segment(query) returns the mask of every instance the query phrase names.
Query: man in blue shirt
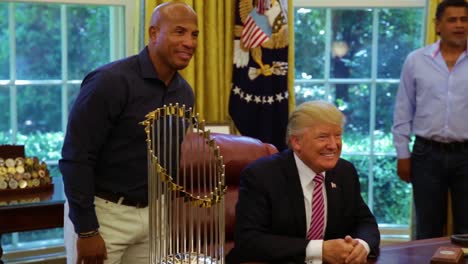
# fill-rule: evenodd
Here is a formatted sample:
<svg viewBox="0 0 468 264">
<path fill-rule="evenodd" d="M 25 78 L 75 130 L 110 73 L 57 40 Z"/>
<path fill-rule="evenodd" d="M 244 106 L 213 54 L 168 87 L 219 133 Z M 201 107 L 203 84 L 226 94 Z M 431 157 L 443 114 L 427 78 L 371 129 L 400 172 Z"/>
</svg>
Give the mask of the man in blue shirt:
<svg viewBox="0 0 468 264">
<path fill-rule="evenodd" d="M 103 66 L 88 74 L 83 81 L 79 94 L 69 116 L 69 122 L 59 165 L 63 177 L 69 212 L 65 219 L 65 235 L 68 263 L 103 263 L 107 259 L 106 263 L 149 263 L 148 219 L 147 153 L 146 136 L 143 126 L 138 123 L 144 120 L 147 113 L 165 105 L 178 103 L 193 108 L 194 94 L 188 83 L 177 72 L 186 67 L 196 50 L 198 33 L 197 16 L 191 7 L 181 2 L 169 2 L 156 7 L 152 15 L 149 31 L 149 44 L 138 54 Z"/>
<path fill-rule="evenodd" d="M 392 130 L 398 159 L 397 172 L 402 181 L 412 182 L 416 213 L 416 234 L 418 239 L 444 236 L 443 230 L 446 219 L 448 190 L 450 190 L 452 201 L 452 207 L 455 233 L 468 233 L 468 211 L 466 207 L 468 203 L 468 64 L 467 38 L 468 34 L 468 3 L 464 0 L 444 0 L 438 5 L 435 18 L 437 34 L 441 37 L 438 42 L 415 51 L 408 55 L 402 70 L 400 86 L 397 93 L 394 116 L 394 124 Z M 409 149 L 410 137 L 413 133 L 416 137 L 411 155 Z"/>
</svg>

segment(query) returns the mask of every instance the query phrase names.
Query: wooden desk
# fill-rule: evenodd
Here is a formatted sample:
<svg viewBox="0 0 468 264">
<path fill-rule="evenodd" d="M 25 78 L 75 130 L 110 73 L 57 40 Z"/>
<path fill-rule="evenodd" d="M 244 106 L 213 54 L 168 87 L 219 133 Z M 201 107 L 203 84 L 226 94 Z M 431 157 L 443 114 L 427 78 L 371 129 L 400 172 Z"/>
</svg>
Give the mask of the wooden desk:
<svg viewBox="0 0 468 264">
<path fill-rule="evenodd" d="M 380 256 L 375 260 L 369 260 L 367 264 L 430 264 L 431 258 L 439 246 L 461 247 L 451 243 L 449 237 L 443 237 L 441 238 L 429 239 L 412 241 L 389 246 L 385 246 L 381 248 Z M 268 264 L 263 262 L 248 262 L 242 264 Z M 465 256 L 464 263 L 467 264 L 468 260 Z"/>
<path fill-rule="evenodd" d="M 2 233 L 8 233 L 17 232 L 60 227 L 63 227 L 63 220 L 65 196 L 63 190 L 63 183 L 61 177 L 53 177 L 54 188 L 52 190 L 38 193 L 21 195 L 16 195 L 0 196 L 0 238 Z M 0 264 L 2 264 L 1 258 L 3 252 L 0 241 Z"/>
<path fill-rule="evenodd" d="M 451 243 L 449 237 L 444 237 L 442 238 L 429 239 L 421 240 L 417 240 L 403 243 L 395 245 L 387 246 L 382 247 L 379 258 L 367 263 L 390 264 L 415 264 L 413 263 L 429 264 L 431 258 L 439 246 L 461 247 Z M 466 257 L 464 263 L 468 263 L 468 259 Z"/>
</svg>

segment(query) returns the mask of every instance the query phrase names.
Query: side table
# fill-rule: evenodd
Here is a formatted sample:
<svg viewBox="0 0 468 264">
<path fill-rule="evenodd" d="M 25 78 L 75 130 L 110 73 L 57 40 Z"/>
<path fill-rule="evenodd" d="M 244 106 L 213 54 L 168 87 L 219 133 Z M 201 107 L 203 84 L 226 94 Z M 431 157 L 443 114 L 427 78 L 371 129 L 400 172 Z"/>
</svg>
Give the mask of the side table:
<svg viewBox="0 0 468 264">
<path fill-rule="evenodd" d="M 26 194 L 0 195 L 0 264 L 3 264 L 2 257 L 3 252 L 1 244 L 1 235 L 7 233 L 28 231 L 51 228 L 63 227 L 63 220 L 65 196 L 63 190 L 63 183 L 61 177 L 53 177 L 54 188 L 48 191 Z"/>
</svg>

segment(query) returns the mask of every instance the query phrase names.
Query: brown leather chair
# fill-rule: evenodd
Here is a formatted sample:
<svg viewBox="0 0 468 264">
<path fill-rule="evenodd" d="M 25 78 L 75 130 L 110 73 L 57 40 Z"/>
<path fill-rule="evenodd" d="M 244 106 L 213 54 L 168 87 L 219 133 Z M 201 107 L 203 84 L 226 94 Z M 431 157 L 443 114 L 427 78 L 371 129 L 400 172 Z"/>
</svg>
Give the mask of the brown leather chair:
<svg viewBox="0 0 468 264">
<path fill-rule="evenodd" d="M 259 158 L 278 152 L 275 146 L 250 137 L 236 135 L 216 133 L 211 133 L 210 137 L 214 139 L 216 144 L 220 149 L 220 154 L 223 158 L 223 162 L 225 165 L 225 183 L 227 186 L 225 197 L 225 236 L 226 240 L 225 253 L 226 255 L 234 245 L 235 208 L 238 200 L 238 195 L 240 175 L 241 171 L 251 162 Z M 203 144 L 203 138 L 196 134 L 191 134 L 184 139 L 184 144 L 182 144 L 182 156 L 181 166 L 190 166 L 197 167 L 201 165 L 204 159 L 203 154 L 197 155 L 192 154 L 186 157 L 190 150 L 187 147 L 191 144 Z M 197 180 L 196 175 L 193 180 Z M 187 159 L 183 159 L 184 155 Z"/>
</svg>

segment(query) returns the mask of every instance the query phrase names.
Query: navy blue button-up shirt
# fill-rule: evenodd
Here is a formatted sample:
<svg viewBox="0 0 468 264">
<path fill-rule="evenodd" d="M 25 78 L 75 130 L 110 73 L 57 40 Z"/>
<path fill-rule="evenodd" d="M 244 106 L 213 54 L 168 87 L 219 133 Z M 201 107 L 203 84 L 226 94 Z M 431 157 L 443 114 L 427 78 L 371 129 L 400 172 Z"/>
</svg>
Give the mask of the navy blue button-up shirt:
<svg viewBox="0 0 468 264">
<path fill-rule="evenodd" d="M 121 194 L 135 201 L 147 201 L 148 194 L 147 177 L 147 151 L 146 136 L 143 125 L 138 124 L 144 120 L 146 114 L 164 105 L 179 103 L 188 107 L 193 107 L 194 101 L 194 94 L 188 83 L 177 73 L 168 87 L 158 77 L 149 56 L 147 47 L 138 54 L 103 66 L 89 73 L 82 82 L 80 92 L 71 110 L 59 167 L 63 176 L 65 192 L 68 200 L 70 211 L 69 215 L 77 233 L 93 230 L 99 227 L 94 208 L 94 198 L 95 190 L 102 190 Z"/>
</svg>

